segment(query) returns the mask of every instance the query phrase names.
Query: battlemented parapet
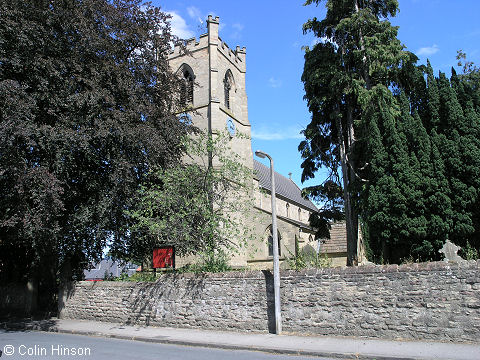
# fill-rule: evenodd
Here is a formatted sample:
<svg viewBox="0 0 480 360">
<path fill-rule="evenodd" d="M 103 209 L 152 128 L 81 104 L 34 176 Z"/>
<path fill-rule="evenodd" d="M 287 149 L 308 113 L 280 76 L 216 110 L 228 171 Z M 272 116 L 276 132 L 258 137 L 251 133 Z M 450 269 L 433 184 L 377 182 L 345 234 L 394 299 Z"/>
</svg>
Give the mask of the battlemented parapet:
<svg viewBox="0 0 480 360">
<path fill-rule="evenodd" d="M 208 46 L 208 34 L 201 34 L 198 40 L 194 37 L 186 40 L 184 41 L 183 48 L 180 44 L 176 44 L 171 52 L 169 57 L 170 59 L 175 58 L 175 57 L 184 55 L 184 51 L 181 50 L 185 49 L 189 52 L 194 52 L 198 50 L 202 49 Z"/>
<path fill-rule="evenodd" d="M 231 49 L 226 42 L 222 41 L 218 34 L 219 21 L 220 19 L 217 15 L 214 19 L 212 15 L 209 15 L 207 21 L 208 29 L 212 38 L 215 40 L 209 44 L 209 38 L 207 33 L 200 35 L 198 39 L 196 37 L 185 40 L 183 44 L 176 44 L 170 54 L 169 59 L 172 59 L 176 57 L 181 56 L 186 52 L 194 53 L 195 52 L 208 47 L 208 45 L 216 45 L 219 52 L 234 65 L 235 65 L 240 72 L 246 72 L 246 47 L 236 46 L 235 50 Z"/>
<path fill-rule="evenodd" d="M 237 45 L 236 50 L 230 49 L 228 45 L 223 41 L 219 37 L 219 42 L 218 49 L 222 55 L 223 55 L 238 68 L 239 71 L 244 72 L 246 71 L 245 61 L 246 57 L 246 47 L 241 48 Z"/>
</svg>

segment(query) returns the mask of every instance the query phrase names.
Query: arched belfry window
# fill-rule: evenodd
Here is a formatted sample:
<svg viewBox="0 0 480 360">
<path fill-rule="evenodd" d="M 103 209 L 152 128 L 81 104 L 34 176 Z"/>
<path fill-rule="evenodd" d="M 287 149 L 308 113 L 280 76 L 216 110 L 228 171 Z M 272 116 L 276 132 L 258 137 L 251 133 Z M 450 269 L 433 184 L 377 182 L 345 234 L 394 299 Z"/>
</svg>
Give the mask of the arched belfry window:
<svg viewBox="0 0 480 360">
<path fill-rule="evenodd" d="M 232 73 L 230 70 L 227 70 L 224 80 L 224 100 L 225 100 L 224 104 L 227 109 L 231 109 L 231 92 L 234 86 L 234 81 Z"/>
<path fill-rule="evenodd" d="M 181 85 L 180 94 L 180 105 L 185 106 L 189 104 L 193 104 L 194 77 L 193 70 L 187 64 L 183 64 L 180 68 Z"/>
<path fill-rule="evenodd" d="M 273 238 L 272 225 L 269 225 L 269 226 L 266 231 L 266 232 L 268 236 L 268 256 L 273 256 Z M 281 256 L 281 236 L 279 231 L 277 229 L 278 245 L 279 256 Z"/>
</svg>

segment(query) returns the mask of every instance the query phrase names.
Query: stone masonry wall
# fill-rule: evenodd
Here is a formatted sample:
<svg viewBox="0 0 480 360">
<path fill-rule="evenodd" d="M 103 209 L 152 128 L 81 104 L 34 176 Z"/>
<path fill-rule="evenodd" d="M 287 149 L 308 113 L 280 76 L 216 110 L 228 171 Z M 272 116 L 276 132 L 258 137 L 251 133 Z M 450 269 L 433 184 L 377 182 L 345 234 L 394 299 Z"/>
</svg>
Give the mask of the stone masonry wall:
<svg viewBox="0 0 480 360">
<path fill-rule="evenodd" d="M 330 268 L 315 270 L 281 272 L 283 331 L 304 334 L 371 337 L 397 339 L 426 339 L 479 342 L 480 336 L 480 260 L 459 265 L 442 262 L 404 265 L 364 266 L 353 268 Z M 164 275 L 155 283 L 107 282 L 80 282 L 76 284 L 61 314 L 63 318 L 80 319 L 163 326 L 231 330 L 269 331 L 274 324 L 273 293 L 273 276 L 268 272 L 233 272 L 222 274 L 194 275 Z"/>
</svg>

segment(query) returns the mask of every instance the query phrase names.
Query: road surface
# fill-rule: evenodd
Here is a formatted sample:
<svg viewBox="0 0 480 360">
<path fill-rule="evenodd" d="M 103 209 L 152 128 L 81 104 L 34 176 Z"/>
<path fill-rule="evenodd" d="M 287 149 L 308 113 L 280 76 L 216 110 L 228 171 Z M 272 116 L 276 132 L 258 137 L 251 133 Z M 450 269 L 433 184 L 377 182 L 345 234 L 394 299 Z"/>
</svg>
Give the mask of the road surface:
<svg viewBox="0 0 480 360">
<path fill-rule="evenodd" d="M 209 348 L 174 345 L 153 343 L 77 335 L 28 331 L 24 332 L 0 330 L 0 351 L 2 351 L 1 360 L 9 359 L 43 359 L 47 360 L 60 359 L 79 359 L 112 360 L 122 359 L 135 360 L 249 360 L 332 360 L 334 359 L 288 355 L 279 355 L 252 351 L 215 349 Z"/>
</svg>

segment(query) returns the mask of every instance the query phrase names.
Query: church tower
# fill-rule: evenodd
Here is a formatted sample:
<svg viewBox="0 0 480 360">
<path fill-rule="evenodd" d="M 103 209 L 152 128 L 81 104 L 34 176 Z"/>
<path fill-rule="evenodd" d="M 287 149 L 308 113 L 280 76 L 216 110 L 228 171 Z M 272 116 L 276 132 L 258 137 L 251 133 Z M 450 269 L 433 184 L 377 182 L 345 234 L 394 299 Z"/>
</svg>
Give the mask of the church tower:
<svg viewBox="0 0 480 360">
<path fill-rule="evenodd" d="M 193 38 L 186 41 L 186 51 L 176 46 L 168 58 L 171 69 L 183 80 L 180 97 L 181 104 L 195 126 L 213 137 L 223 133 L 228 140 L 228 146 L 238 161 L 248 168 L 253 170 L 253 156 L 250 136 L 251 132 L 248 114 L 246 87 L 246 49 L 238 46 L 233 51 L 219 36 L 219 17 L 214 17 L 210 15 L 207 20 L 207 33 L 200 36 L 198 40 Z M 247 267 L 247 254 L 241 251 L 230 255 L 230 265 L 236 267 Z M 238 213 L 231 216 L 241 216 L 240 223 L 251 224 L 245 217 L 251 215 Z M 228 201 L 236 202 L 243 201 L 239 197 L 232 196 Z M 178 259 L 177 264 L 187 263 L 193 259 Z M 235 243 L 240 244 L 244 239 L 230 239 Z M 251 198 L 252 193 L 245 193 L 246 198 Z M 213 165 L 216 165 L 213 158 Z"/>
<path fill-rule="evenodd" d="M 213 17 L 209 15 L 207 21 L 208 32 L 200 36 L 198 40 L 194 38 L 187 40 L 186 46 L 187 54 L 176 47 L 169 57 L 170 66 L 184 81 L 180 100 L 188 111 L 194 125 L 212 135 L 227 131 L 231 134 L 230 149 L 240 156 L 240 160 L 249 168 L 253 169 L 253 155 L 251 147 L 246 88 L 245 84 L 246 62 L 246 49 L 238 46 L 233 51 L 219 36 L 219 17 Z M 233 136 L 239 133 L 246 136 L 239 137 Z"/>
</svg>

